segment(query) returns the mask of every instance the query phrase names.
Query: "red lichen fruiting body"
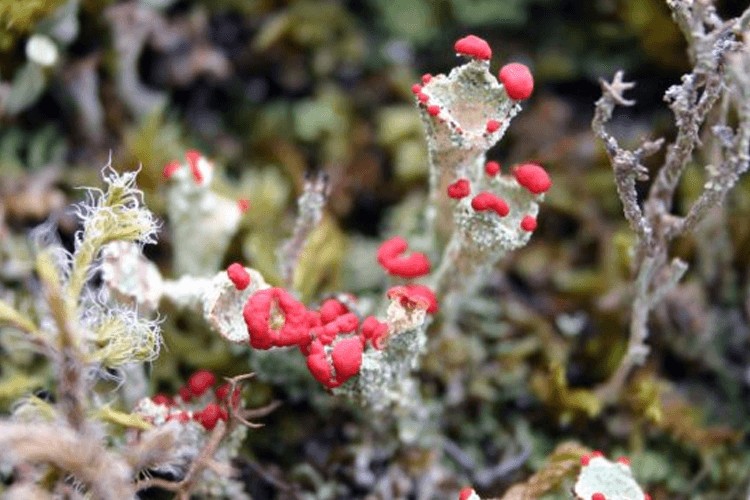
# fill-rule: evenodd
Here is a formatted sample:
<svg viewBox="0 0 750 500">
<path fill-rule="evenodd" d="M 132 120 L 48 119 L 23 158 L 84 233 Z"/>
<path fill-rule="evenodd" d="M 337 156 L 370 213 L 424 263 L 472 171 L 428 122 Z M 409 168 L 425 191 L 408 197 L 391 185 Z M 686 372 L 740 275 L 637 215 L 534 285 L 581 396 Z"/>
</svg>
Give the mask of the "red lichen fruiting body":
<svg viewBox="0 0 750 500">
<path fill-rule="evenodd" d="M 182 401 L 186 403 L 190 402 L 192 398 L 192 395 L 190 391 L 187 387 L 181 387 L 178 392 Z"/>
<path fill-rule="evenodd" d="M 580 460 L 580 464 L 583 466 L 585 466 L 589 465 L 590 461 L 590 457 L 589 456 L 584 454 L 581 458 Z"/>
<path fill-rule="evenodd" d="M 242 265 L 238 263 L 232 263 L 227 269 L 227 274 L 230 279 L 237 290 L 245 290 L 250 283 L 251 279 L 250 275 Z"/>
<path fill-rule="evenodd" d="M 414 84 L 411 88 L 412 91 L 415 95 L 421 93 L 422 87 L 422 86 L 418 84 Z"/>
<path fill-rule="evenodd" d="M 169 163 L 164 167 L 163 174 L 164 179 L 167 179 L 171 177 L 176 171 L 180 169 L 181 165 L 180 162 L 175 160 Z"/>
<path fill-rule="evenodd" d="M 592 494 L 591 499 L 592 500 L 606 500 L 606 498 L 604 494 L 599 492 Z"/>
<path fill-rule="evenodd" d="M 437 312 L 438 308 L 437 299 L 431 289 L 425 286 L 410 284 L 410 285 L 391 287 L 387 292 L 388 298 L 392 300 L 398 300 L 402 307 L 409 309 L 420 308 L 424 308 L 429 313 Z"/>
<path fill-rule="evenodd" d="M 327 324 L 333 321 L 341 315 L 349 312 L 346 306 L 337 300 L 333 299 L 326 299 L 319 309 L 319 316 L 322 324 Z"/>
<path fill-rule="evenodd" d="M 250 204 L 249 200 L 245 199 L 241 199 L 236 203 L 238 203 L 238 207 L 240 211 L 242 214 L 246 213 L 250 206 Z"/>
<path fill-rule="evenodd" d="M 195 414 L 194 419 L 198 421 L 206 430 L 212 430 L 215 426 L 221 416 L 221 408 L 215 403 L 209 402 L 203 410 Z"/>
<path fill-rule="evenodd" d="M 298 345 L 309 343 L 311 339 L 309 332 L 307 310 L 304 305 L 293 298 L 287 291 L 282 288 L 276 288 L 276 296 L 279 307 L 284 315 L 284 326 L 279 330 L 277 338 L 276 346 L 283 347 Z"/>
<path fill-rule="evenodd" d="M 215 390 L 216 399 L 219 401 L 222 401 L 226 399 L 229 393 L 230 388 L 230 384 L 228 383 L 224 383 Z"/>
<path fill-rule="evenodd" d="M 438 311 L 438 304 L 437 299 L 433 291 L 428 287 L 424 285 L 413 284 L 409 284 L 405 286 L 405 287 L 409 294 L 413 296 L 417 296 L 426 299 L 429 305 L 426 312 L 433 314 Z"/>
<path fill-rule="evenodd" d="M 514 175 L 518 183 L 529 191 L 534 194 L 540 194 L 545 192 L 550 188 L 552 184 L 548 174 L 541 166 L 529 163 L 521 165 L 514 170 Z"/>
<path fill-rule="evenodd" d="M 505 88 L 507 95 L 514 100 L 524 100 L 529 98 L 533 92 L 534 84 L 533 76 L 527 66 L 519 63 L 511 63 L 502 67 L 499 72 L 498 76 Z"/>
<path fill-rule="evenodd" d="M 198 370 L 188 379 L 187 386 L 193 396 L 200 397 L 214 384 L 216 379 L 213 373 L 208 370 Z"/>
<path fill-rule="evenodd" d="M 228 413 L 226 409 L 227 408 L 221 407 L 219 409 L 219 419 L 225 421 L 229 420 L 228 419 Z"/>
<path fill-rule="evenodd" d="M 307 319 L 307 323 L 311 328 L 321 326 L 324 324 L 321 319 L 321 315 L 319 311 L 307 310 L 306 313 Z"/>
<path fill-rule="evenodd" d="M 388 324 L 379 321 L 373 316 L 368 316 L 362 323 L 361 335 L 364 342 L 369 340 L 374 348 L 379 349 L 382 347 L 382 343 L 388 332 Z"/>
<path fill-rule="evenodd" d="M 249 297 L 243 309 L 243 315 L 248 331 L 251 346 L 257 349 L 269 349 L 273 347 L 284 347 L 309 343 L 311 339 L 309 328 L 309 316 L 306 307 L 289 295 L 287 291 L 282 288 L 274 287 L 274 288 L 259 290 Z M 283 314 L 283 326 L 278 330 L 274 330 L 269 323 L 271 319 L 271 309 L 275 299 L 279 312 Z"/>
<path fill-rule="evenodd" d="M 355 314 L 351 313 L 346 313 L 336 318 L 335 322 L 337 326 L 340 333 L 350 333 L 354 331 L 358 328 L 359 324 L 359 319 Z"/>
<path fill-rule="evenodd" d="M 222 402 L 226 402 L 229 396 L 230 384 L 226 383 L 216 389 L 215 393 L 217 401 Z M 229 402 L 233 408 L 238 408 L 241 397 L 241 390 L 239 386 L 236 386 L 232 394 Z"/>
<path fill-rule="evenodd" d="M 381 244 L 378 250 L 377 259 L 380 265 L 390 274 L 405 278 L 415 278 L 429 273 L 431 266 L 429 259 L 424 254 L 418 253 L 414 253 L 408 257 L 400 257 L 400 254 L 404 252 L 408 248 L 408 244 L 401 237 L 394 237 Z"/>
<path fill-rule="evenodd" d="M 440 114 L 440 107 L 436 105 L 431 105 L 427 107 L 427 113 L 434 117 Z"/>
<path fill-rule="evenodd" d="M 428 102 L 429 102 L 429 97 L 427 94 L 420 92 L 417 95 L 418 100 L 422 103 L 425 104 Z"/>
<path fill-rule="evenodd" d="M 500 122 L 499 122 L 495 120 L 488 120 L 486 124 L 486 131 L 489 133 L 493 133 L 499 130 L 500 126 Z"/>
<path fill-rule="evenodd" d="M 198 184 L 203 184 L 203 175 L 200 170 L 198 166 L 198 162 L 200 157 L 200 153 L 195 150 L 191 150 L 186 153 L 186 158 L 194 178 Z"/>
<path fill-rule="evenodd" d="M 243 316 L 247 326 L 250 344 L 254 349 L 270 349 L 274 344 L 273 333 L 268 324 L 270 317 L 270 309 L 273 298 L 272 289 L 264 289 L 256 292 L 248 298 L 243 309 Z"/>
<path fill-rule="evenodd" d="M 335 386 L 335 382 L 332 379 L 332 369 L 327 360 L 325 355 L 325 351 L 322 344 L 316 340 L 311 343 L 306 358 L 306 362 L 309 370 L 315 379 L 327 387 L 331 387 Z"/>
<path fill-rule="evenodd" d="M 524 231 L 531 232 L 535 230 L 537 226 L 537 222 L 534 217 L 530 215 L 526 215 L 521 221 L 520 226 Z"/>
<path fill-rule="evenodd" d="M 334 321 L 320 328 L 314 330 L 315 338 L 320 341 L 324 345 L 330 345 L 336 337 L 340 333 L 340 329 L 338 324 Z M 311 329 L 311 336 L 313 333 L 313 329 Z"/>
<path fill-rule="evenodd" d="M 386 267 L 386 262 L 398 257 L 402 253 L 406 251 L 408 247 L 408 243 L 404 239 L 399 236 L 388 239 L 380 245 L 377 254 L 377 261 L 381 266 Z"/>
<path fill-rule="evenodd" d="M 468 499 L 474 492 L 473 488 L 469 487 L 465 487 L 460 491 L 459 496 L 459 500 L 468 500 Z"/>
<path fill-rule="evenodd" d="M 454 49 L 457 54 L 483 60 L 489 60 L 492 56 L 492 52 L 490 46 L 485 40 L 473 35 L 469 35 L 458 40 L 454 45 Z"/>
<path fill-rule="evenodd" d="M 431 80 L 432 79 L 432 75 L 430 74 L 424 74 L 421 78 L 423 85 L 427 85 Z"/>
<path fill-rule="evenodd" d="M 485 165 L 485 173 L 489 176 L 493 176 L 497 175 L 500 171 L 501 167 L 499 163 L 495 161 L 488 161 Z"/>
<path fill-rule="evenodd" d="M 644 500 L 652 500 L 650 494 L 647 492 L 645 492 L 644 495 Z"/>
<path fill-rule="evenodd" d="M 331 353 L 331 357 L 334 369 L 336 373 L 336 383 L 340 385 L 359 372 L 362 360 L 363 344 L 360 337 L 351 337 L 339 341 L 335 344 Z"/>
<path fill-rule="evenodd" d="M 172 398 L 163 394 L 158 394 L 154 396 L 153 395 L 152 400 L 156 405 L 171 406 L 174 404 Z"/>
<path fill-rule="evenodd" d="M 591 453 L 592 458 L 596 458 L 603 457 L 603 452 L 598 450 L 594 451 Z"/>
<path fill-rule="evenodd" d="M 624 457 L 619 457 L 617 460 L 618 463 L 628 466 L 630 465 L 630 461 L 629 458 L 622 456 Z"/>
<path fill-rule="evenodd" d="M 448 196 L 454 199 L 460 199 L 465 197 L 470 194 L 470 184 L 468 179 L 462 178 L 451 184 L 447 188 L 447 192 Z"/>
<path fill-rule="evenodd" d="M 404 278 L 415 278 L 429 274 L 431 268 L 431 264 L 428 258 L 423 253 L 414 253 L 407 257 L 401 257 L 390 260 L 387 264 L 386 269 L 389 274 L 398 276 Z"/>
<path fill-rule="evenodd" d="M 472 199 L 471 205 L 474 210 L 479 212 L 491 210 L 493 211 L 502 217 L 506 216 L 509 212 L 509 207 L 504 200 L 489 192 L 482 192 Z"/>
</svg>

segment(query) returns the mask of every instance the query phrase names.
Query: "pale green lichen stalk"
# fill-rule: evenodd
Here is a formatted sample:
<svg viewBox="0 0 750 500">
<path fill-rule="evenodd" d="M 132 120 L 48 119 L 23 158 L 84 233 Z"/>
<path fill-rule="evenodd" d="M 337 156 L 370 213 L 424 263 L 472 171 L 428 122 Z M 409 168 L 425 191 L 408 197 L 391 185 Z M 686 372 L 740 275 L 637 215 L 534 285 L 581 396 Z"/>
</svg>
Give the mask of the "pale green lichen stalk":
<svg viewBox="0 0 750 500">
<path fill-rule="evenodd" d="M 489 70 L 489 61 L 473 57 L 468 63 L 455 68 L 447 75 L 433 75 L 420 89 L 417 99 L 426 132 L 430 162 L 429 185 L 429 205 L 425 208 L 429 243 L 436 241 L 436 218 L 448 215 L 440 212 L 441 203 L 446 199 L 445 186 L 460 179 L 468 180 L 471 195 L 452 203 L 453 232 L 443 254 L 438 267 L 429 278 L 428 283 L 438 297 L 472 290 L 495 264 L 509 251 L 523 246 L 530 240 L 531 232 L 521 229 L 521 222 L 525 216 L 536 217 L 544 195 L 532 193 L 511 176 L 485 174 L 486 152 L 502 138 L 512 119 L 521 109 L 519 102 L 509 97 L 507 90 Z M 506 201 L 510 208 L 508 215 L 501 217 L 492 212 L 480 212 L 471 207 L 472 198 L 482 192 L 488 192 Z M 490 121 L 494 122 L 492 129 L 487 125 Z"/>
<path fill-rule="evenodd" d="M 631 469 L 627 461 L 612 462 L 601 456 L 593 456 L 583 465 L 572 492 L 580 500 L 643 500 L 649 498 L 634 479 Z"/>
<path fill-rule="evenodd" d="M 221 196 L 211 191 L 211 183 L 214 173 L 214 167 L 204 156 L 199 156 L 191 169 L 188 161 L 182 165 L 170 176 L 167 194 L 167 213 L 174 232 L 174 267 L 176 275 L 208 276 L 218 271 L 227 248 L 239 225 L 241 213 L 236 201 Z"/>
</svg>

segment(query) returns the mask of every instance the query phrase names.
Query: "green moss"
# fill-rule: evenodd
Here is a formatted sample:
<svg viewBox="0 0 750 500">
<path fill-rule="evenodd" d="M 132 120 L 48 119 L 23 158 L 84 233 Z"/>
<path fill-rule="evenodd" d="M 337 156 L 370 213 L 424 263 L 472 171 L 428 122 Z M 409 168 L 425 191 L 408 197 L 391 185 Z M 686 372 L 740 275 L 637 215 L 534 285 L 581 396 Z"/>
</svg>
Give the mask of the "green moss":
<svg viewBox="0 0 750 500">
<path fill-rule="evenodd" d="M 38 21 L 67 1 L 65 0 L 0 0 L 0 52 L 9 52 L 13 50 L 18 41 L 32 30 Z"/>
</svg>

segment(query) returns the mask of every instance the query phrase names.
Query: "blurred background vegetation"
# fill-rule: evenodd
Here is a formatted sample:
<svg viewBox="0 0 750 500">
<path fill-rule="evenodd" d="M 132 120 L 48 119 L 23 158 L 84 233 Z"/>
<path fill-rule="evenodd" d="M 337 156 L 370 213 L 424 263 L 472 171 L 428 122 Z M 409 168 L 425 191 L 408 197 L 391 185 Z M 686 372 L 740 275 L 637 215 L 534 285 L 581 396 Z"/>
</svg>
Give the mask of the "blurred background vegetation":
<svg viewBox="0 0 750 500">
<path fill-rule="evenodd" d="M 292 227 L 294 203 L 306 172 L 325 170 L 331 178 L 331 195 L 315 257 L 304 262 L 300 288 L 308 302 L 330 291 L 374 288 L 366 273 L 344 257 L 372 252 L 385 227 L 404 225 L 413 195 L 423 192 L 427 171 L 426 146 L 410 87 L 425 73 L 448 72 L 456 63 L 453 41 L 470 33 L 485 38 L 493 49 L 492 69 L 514 60 L 529 65 L 536 79 L 536 91 L 490 157 L 504 166 L 528 160 L 542 163 L 554 181 L 530 245 L 509 258 L 462 321 L 462 335 L 434 338 L 421 371 L 426 395 L 442 398 L 459 384 L 458 410 L 445 415 L 444 432 L 484 468 L 501 461 L 523 441 L 532 450 L 520 466 L 488 480 L 482 493 L 497 495 L 538 468 L 558 443 L 571 439 L 593 447 L 632 455 L 637 476 L 656 498 L 744 499 L 750 468 L 750 441 L 746 438 L 750 393 L 750 183 L 746 177 L 722 209 L 692 237 L 679 240 L 672 251 L 691 264 L 688 277 L 653 314 L 650 363 L 638 372 L 623 403 L 602 413 L 588 390 L 612 372 L 625 346 L 628 317 L 629 249 L 633 236 L 624 222 L 610 167 L 589 126 L 601 79 L 621 68 L 638 86 L 629 94 L 638 104 L 618 111 L 611 128 L 626 146 L 641 138 L 673 135 L 671 117 L 662 100 L 663 92 L 690 68 L 683 39 L 662 0 L 300 0 L 0 0 L 0 294 L 23 286 L 32 274 L 24 238 L 29 229 L 55 214 L 63 240 L 70 244 L 77 223 L 64 208 L 81 197 L 78 186 L 99 184 L 99 169 L 110 160 L 117 170 L 141 169 L 138 179 L 150 208 L 164 217 L 162 168 L 189 149 L 198 149 L 215 162 L 221 173 L 216 188 L 232 198 L 249 198 L 252 206 L 225 262 L 239 261 L 271 273 L 274 249 Z M 250 455 L 285 472 L 309 459 L 319 466 L 319 484 L 347 484 L 333 465 L 350 458 L 321 453 L 347 446 L 351 438 L 339 426 L 353 419 L 348 410 L 311 415 L 305 398 L 259 381 L 253 393 L 260 404 L 271 397 L 287 399 L 287 412 L 252 439 Z M 174 389 L 193 368 L 231 369 L 242 356 L 215 342 L 195 353 L 196 326 L 172 316 L 165 325 L 167 351 L 153 367 L 156 387 Z M 0 370 L 0 406 L 7 408 L 19 391 L 40 388 L 32 363 L 5 341 L 0 354 L 10 359 Z M 144 250 L 168 275 L 174 246 L 167 222 L 158 244 Z M 683 178 L 677 208 L 702 188 L 701 169 L 695 168 Z M 405 469 L 425 467 L 431 458 L 410 449 L 398 456 Z M 748 2 L 718 1 L 717 7 L 724 18 L 738 16 Z M 251 473 L 247 483 L 260 499 L 273 488 Z M 28 377 L 23 388 L 8 385 L 19 369 Z M 456 466 L 458 483 L 469 473 Z M 362 494 L 350 487 L 345 496 Z"/>
</svg>

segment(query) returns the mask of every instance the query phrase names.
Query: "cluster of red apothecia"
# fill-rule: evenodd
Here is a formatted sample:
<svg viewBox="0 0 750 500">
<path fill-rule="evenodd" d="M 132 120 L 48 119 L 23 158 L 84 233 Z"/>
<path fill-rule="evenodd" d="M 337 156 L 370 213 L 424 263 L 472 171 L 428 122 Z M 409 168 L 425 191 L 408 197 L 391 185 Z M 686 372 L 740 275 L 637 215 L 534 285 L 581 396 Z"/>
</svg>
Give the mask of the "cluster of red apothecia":
<svg viewBox="0 0 750 500">
<path fill-rule="evenodd" d="M 264 350 L 272 348 L 297 346 L 306 358 L 308 368 L 314 378 L 327 387 L 332 388 L 338 387 L 358 373 L 361 366 L 363 352 L 368 343 L 375 349 L 383 349 L 388 335 L 388 325 L 370 315 L 362 321 L 342 302 L 333 298 L 325 300 L 317 310 L 311 310 L 295 299 L 283 288 L 273 287 L 256 291 L 248 299 L 243 309 L 243 316 L 248 329 L 250 346 Z M 401 255 L 408 250 L 408 244 L 397 236 L 383 243 L 378 252 L 377 260 L 390 274 L 404 278 L 415 278 L 429 273 L 431 263 L 422 253 L 412 253 L 408 258 Z M 399 301 L 403 307 L 422 308 L 431 314 L 438 310 L 435 294 L 426 286 L 414 284 L 392 287 L 388 292 L 389 298 Z M 250 276 L 241 264 L 235 262 L 227 270 L 228 276 L 238 290 L 243 290 L 250 284 Z"/>
<path fill-rule="evenodd" d="M 502 83 L 506 93 L 512 100 L 526 100 L 531 96 L 534 86 L 533 76 L 527 66 L 520 63 L 511 63 L 502 67 L 498 74 L 498 78 Z M 486 41 L 473 35 L 469 35 L 455 42 L 454 49 L 458 55 L 478 60 L 487 61 L 492 57 L 491 49 Z M 427 73 L 421 77 L 422 84 L 414 84 L 411 89 L 416 96 L 421 106 L 425 106 L 429 115 L 436 118 L 441 114 L 441 108 L 437 105 L 429 105 L 430 97 L 422 88 L 432 81 L 433 76 Z M 488 120 L 486 127 L 487 133 L 493 133 L 500 129 L 500 123 L 495 120 Z"/>
<path fill-rule="evenodd" d="M 533 76 L 527 66 L 519 63 L 510 63 L 501 68 L 498 75 L 508 97 L 514 100 L 526 100 L 531 96 L 534 86 Z M 534 194 L 539 194 L 547 191 L 551 185 L 550 178 L 541 166 L 529 163 L 514 168 L 513 173 L 518 183 Z M 492 50 L 486 41 L 473 35 L 469 35 L 455 42 L 454 49 L 458 55 L 489 62 L 492 56 Z M 484 191 L 477 194 L 472 198 L 471 207 L 478 212 L 492 211 L 502 218 L 509 214 L 510 208 L 505 200 L 492 193 Z M 430 97 L 423 89 L 433 80 L 433 75 L 425 74 L 422 78 L 422 84 L 413 84 L 412 89 L 420 106 L 425 106 L 428 115 L 438 118 L 442 110 L 438 105 L 429 105 Z M 471 194 L 471 185 L 468 179 L 460 178 L 446 188 L 448 196 L 455 199 L 461 199 Z M 537 222 L 533 216 L 527 214 L 520 223 L 521 229 L 530 232 L 536 230 Z M 500 171 L 500 164 L 490 160 L 484 168 L 488 176 L 497 175 Z M 501 123 L 491 119 L 486 122 L 486 134 L 493 134 L 501 128 Z"/>
<path fill-rule="evenodd" d="M 540 194 L 546 192 L 552 184 L 547 172 L 540 166 L 532 163 L 528 163 L 513 168 L 512 172 L 519 184 L 533 194 Z M 472 208 L 476 211 L 494 211 L 499 217 L 505 217 L 510 211 L 510 207 L 503 199 L 492 193 L 485 191 L 475 195 L 471 202 Z M 469 179 L 461 178 L 447 187 L 447 195 L 454 199 L 461 199 L 471 194 L 471 187 Z M 537 226 L 537 221 L 532 215 L 526 215 L 522 220 L 520 226 L 525 231 L 534 231 Z M 490 161 L 485 164 L 485 171 L 488 176 L 497 175 L 500 171 L 499 162 Z"/>
<path fill-rule="evenodd" d="M 208 401 L 200 411 L 191 411 L 183 409 L 184 405 L 207 394 L 216 382 L 216 376 L 209 370 L 199 370 L 192 375 L 185 386 L 180 388 L 177 395 L 173 397 L 162 394 L 155 395 L 150 399 L 156 404 L 166 406 L 170 411 L 166 418 L 167 421 L 175 420 L 185 423 L 191 420 L 195 420 L 207 430 L 213 429 L 219 420 L 228 421 L 228 404 L 237 409 L 240 403 L 241 395 L 240 387 L 236 387 L 230 398 L 230 384 L 226 383 L 215 389 L 213 401 Z"/>
</svg>

